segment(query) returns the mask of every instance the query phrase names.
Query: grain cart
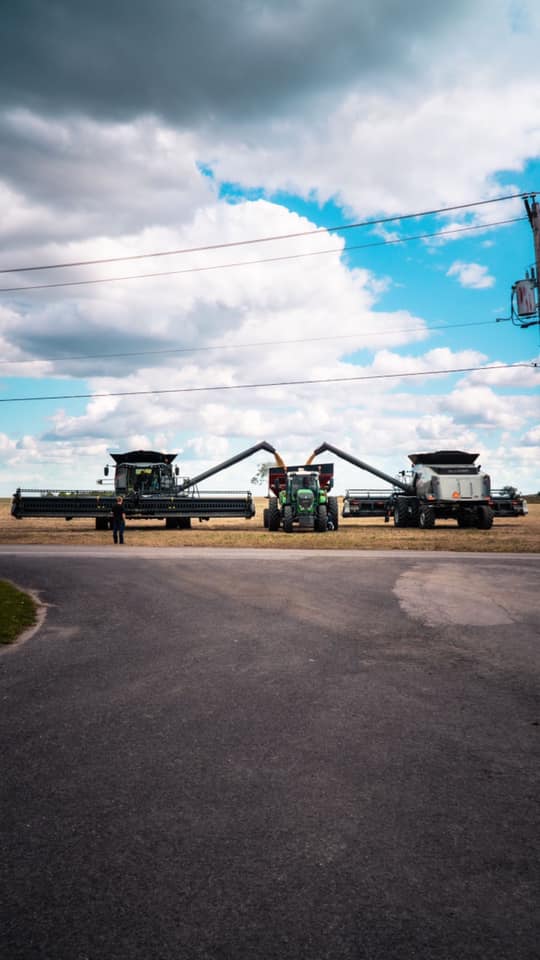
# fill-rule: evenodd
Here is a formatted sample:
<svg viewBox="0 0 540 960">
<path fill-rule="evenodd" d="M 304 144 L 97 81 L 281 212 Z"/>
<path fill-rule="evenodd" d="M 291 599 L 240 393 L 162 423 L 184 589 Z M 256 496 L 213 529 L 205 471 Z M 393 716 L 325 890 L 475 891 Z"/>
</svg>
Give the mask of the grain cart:
<svg viewBox="0 0 540 960">
<path fill-rule="evenodd" d="M 295 525 L 301 530 L 308 531 L 324 532 L 338 529 L 339 518 L 337 498 L 328 495 L 333 485 L 333 463 L 310 466 L 272 467 L 269 471 L 269 506 L 265 512 L 264 525 L 271 531 L 277 531 L 282 527 L 285 533 L 291 533 Z"/>
<path fill-rule="evenodd" d="M 455 519 L 460 527 L 492 528 L 493 514 L 490 499 L 490 477 L 475 464 L 478 455 L 460 451 L 440 451 L 409 455 L 412 465 L 411 478 L 406 480 L 393 477 L 328 443 L 323 443 L 312 453 L 307 465 L 320 453 L 328 451 L 393 485 L 395 491 L 389 496 L 388 512 L 393 513 L 395 525 L 400 527 L 409 526 L 428 528 L 434 527 L 436 519 Z"/>
<path fill-rule="evenodd" d="M 264 441 L 191 478 L 179 478 L 179 468 L 173 465 L 177 455 L 145 450 L 111 454 L 115 464 L 114 471 L 113 490 L 103 492 L 76 490 L 31 490 L 18 488 L 13 497 L 11 512 L 16 519 L 27 517 L 54 517 L 67 519 L 95 518 L 96 530 L 106 530 L 110 525 L 111 508 L 116 496 L 123 496 L 126 516 L 129 520 L 155 519 L 164 520 L 168 529 L 185 529 L 190 527 L 192 519 L 207 520 L 218 517 L 243 517 L 249 520 L 255 513 L 251 492 L 219 491 L 199 493 L 197 486 L 203 480 L 246 458 L 261 449 L 271 452 L 279 464 L 283 462 L 273 447 Z M 109 466 L 104 467 L 105 478 L 109 476 Z M 100 485 L 109 483 L 108 479 L 96 481 Z"/>
</svg>

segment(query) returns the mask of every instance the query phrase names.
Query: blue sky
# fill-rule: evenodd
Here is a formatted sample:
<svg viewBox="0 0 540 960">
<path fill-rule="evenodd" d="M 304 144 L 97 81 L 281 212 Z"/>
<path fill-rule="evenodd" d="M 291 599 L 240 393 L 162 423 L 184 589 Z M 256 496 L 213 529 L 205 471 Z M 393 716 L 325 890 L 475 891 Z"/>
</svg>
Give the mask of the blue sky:
<svg viewBox="0 0 540 960">
<path fill-rule="evenodd" d="M 115 12 L 96 2 L 91 32 L 69 3 L 59 3 L 54 25 L 45 11 L 23 1 L 7 22 L 0 115 L 0 189 L 5 215 L 0 232 L 0 267 L 77 262 L 78 268 L 2 274 L 2 287 L 209 268 L 201 272 L 0 294 L 0 399 L 71 394 L 138 394 L 0 404 L 0 496 L 17 487 L 86 486 L 99 476 L 110 451 L 145 446 L 178 450 L 182 472 L 193 474 L 264 438 L 297 463 L 325 438 L 392 473 L 407 466 L 407 453 L 444 446 L 478 450 L 496 485 L 512 482 L 528 492 L 540 488 L 538 373 L 528 368 L 433 376 L 432 370 L 524 363 L 539 356 L 539 327 L 523 330 L 495 319 L 509 316 L 511 286 L 533 261 L 532 233 L 527 220 L 486 230 L 489 221 L 525 216 L 521 199 L 369 227 L 177 256 L 84 266 L 89 261 L 279 236 L 540 190 L 539 12 L 532 2 L 455 3 L 451 15 L 417 0 L 403 12 L 367 2 L 300 4 L 234 2 L 234 14 L 224 19 L 179 17 L 177 5 L 161 0 L 148 15 L 130 20 L 121 65 L 112 42 Z M 335 380 L 357 375 L 381 379 L 237 391 L 143 396 L 141 392 L 304 379 Z M 483 229 L 443 237 L 353 249 L 368 243 L 469 226 Z M 258 464 L 254 459 L 218 479 L 223 487 L 246 487 Z M 338 493 L 371 480 L 342 463 L 336 467 Z M 226 263 L 330 250 L 336 252 L 224 269 Z M 103 67 L 91 81 L 81 65 L 98 54 Z M 419 378 L 382 379 L 391 373 L 424 372 Z M 146 41 L 150 15 L 156 47 Z M 20 71 L 21 55 L 36 68 Z"/>
</svg>

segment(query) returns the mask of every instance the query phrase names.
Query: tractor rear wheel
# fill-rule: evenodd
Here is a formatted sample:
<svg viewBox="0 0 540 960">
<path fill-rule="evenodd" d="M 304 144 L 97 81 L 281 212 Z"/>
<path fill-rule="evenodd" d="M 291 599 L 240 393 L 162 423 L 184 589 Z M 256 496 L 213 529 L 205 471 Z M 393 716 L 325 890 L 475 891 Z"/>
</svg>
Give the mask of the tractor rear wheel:
<svg viewBox="0 0 540 960">
<path fill-rule="evenodd" d="M 291 505 L 286 505 L 283 509 L 283 529 L 285 533 L 293 533 L 293 513 Z"/>
<path fill-rule="evenodd" d="M 480 529 L 489 529 L 492 527 L 494 516 L 493 510 L 487 506 L 481 506 L 478 508 L 478 512 L 477 527 Z"/>
<path fill-rule="evenodd" d="M 339 524 L 339 510 L 337 497 L 328 497 L 328 516 L 333 526 L 333 529 L 337 531 Z"/>
<path fill-rule="evenodd" d="M 327 509 L 326 505 L 322 504 L 319 508 L 315 523 L 315 528 L 317 532 L 327 532 L 327 524 L 328 516 Z"/>
<path fill-rule="evenodd" d="M 274 532 L 280 529 L 281 516 L 276 497 L 269 500 L 268 515 L 268 531 Z"/>
</svg>

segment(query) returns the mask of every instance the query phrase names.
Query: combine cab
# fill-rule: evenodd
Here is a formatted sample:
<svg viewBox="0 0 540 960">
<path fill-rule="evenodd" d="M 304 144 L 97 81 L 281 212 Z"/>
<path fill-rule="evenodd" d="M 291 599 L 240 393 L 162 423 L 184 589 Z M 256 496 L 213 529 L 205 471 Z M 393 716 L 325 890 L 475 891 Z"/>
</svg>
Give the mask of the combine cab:
<svg viewBox="0 0 540 960">
<path fill-rule="evenodd" d="M 300 530 L 322 532 L 338 529 L 339 519 L 337 498 L 328 495 L 333 485 L 333 463 L 311 466 L 274 467 L 269 469 L 269 505 L 265 512 L 264 521 L 265 527 L 271 531 L 277 531 L 282 527 L 285 533 L 292 533 L 295 526 Z"/>
</svg>

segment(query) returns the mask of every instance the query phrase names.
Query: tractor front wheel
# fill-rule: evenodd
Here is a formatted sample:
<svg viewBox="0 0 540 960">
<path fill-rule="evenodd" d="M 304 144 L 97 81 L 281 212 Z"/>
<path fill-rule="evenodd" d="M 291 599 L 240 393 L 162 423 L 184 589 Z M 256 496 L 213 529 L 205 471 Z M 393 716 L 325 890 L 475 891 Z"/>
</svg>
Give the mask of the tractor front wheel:
<svg viewBox="0 0 540 960">
<path fill-rule="evenodd" d="M 293 533 L 293 513 L 291 505 L 286 505 L 283 509 L 283 529 L 285 533 Z"/>
</svg>

